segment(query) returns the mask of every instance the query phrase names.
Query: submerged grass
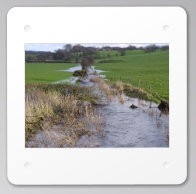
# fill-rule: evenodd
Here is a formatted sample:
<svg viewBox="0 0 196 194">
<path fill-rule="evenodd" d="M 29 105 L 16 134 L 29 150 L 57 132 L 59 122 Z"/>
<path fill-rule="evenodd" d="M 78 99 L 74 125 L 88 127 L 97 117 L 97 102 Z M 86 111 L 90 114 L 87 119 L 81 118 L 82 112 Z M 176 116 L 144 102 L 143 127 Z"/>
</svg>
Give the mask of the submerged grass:
<svg viewBox="0 0 196 194">
<path fill-rule="evenodd" d="M 97 83 L 100 91 L 102 91 L 106 96 L 109 102 L 110 100 L 111 102 L 111 97 L 112 95 L 110 86 L 108 85 L 104 79 L 98 76 L 94 76 L 90 81 Z"/>
<path fill-rule="evenodd" d="M 73 147 L 76 146 L 78 140 L 84 135 L 89 136 L 93 136 L 94 133 L 99 133 L 101 130 L 101 122 L 100 117 L 93 106 L 94 101 L 97 97 L 92 95 L 90 90 L 81 87 L 64 85 L 58 84 L 59 85 L 43 84 L 26 84 L 25 107 L 25 127 L 26 147 L 29 147 L 29 141 L 33 139 L 34 136 L 39 130 L 46 131 L 48 140 L 50 138 L 60 146 L 58 147 L 69 146 Z"/>
<path fill-rule="evenodd" d="M 125 93 L 127 96 L 136 98 L 149 101 L 152 102 L 160 103 L 160 102 L 162 99 L 158 94 L 154 92 L 155 93 L 148 92 L 143 89 L 139 87 L 135 87 L 130 84 L 124 83 L 121 81 L 116 81 L 110 82 L 109 80 L 108 84 L 110 84 L 111 88 L 113 88 L 117 90 L 120 94 L 122 97 Z"/>
</svg>

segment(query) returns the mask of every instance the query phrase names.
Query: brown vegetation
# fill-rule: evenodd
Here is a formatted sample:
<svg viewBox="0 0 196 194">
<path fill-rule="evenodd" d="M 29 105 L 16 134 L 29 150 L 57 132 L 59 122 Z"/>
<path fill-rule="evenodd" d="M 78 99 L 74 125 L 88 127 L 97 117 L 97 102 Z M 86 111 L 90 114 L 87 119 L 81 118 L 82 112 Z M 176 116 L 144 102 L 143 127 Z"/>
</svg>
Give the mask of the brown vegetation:
<svg viewBox="0 0 196 194">
<path fill-rule="evenodd" d="M 159 103 L 162 99 L 155 93 L 148 92 L 144 90 L 138 86 L 139 87 L 134 87 L 130 84 L 124 83 L 120 81 L 115 81 L 117 82 L 109 82 L 109 83 L 111 87 L 112 88 L 118 91 L 116 92 L 122 94 L 123 93 L 128 96 L 131 97 L 132 97 L 153 102 L 153 101 L 157 103 Z"/>
<path fill-rule="evenodd" d="M 111 93 L 111 89 L 109 85 L 108 85 L 104 79 L 98 76 L 93 76 L 90 81 L 94 82 L 98 84 L 99 89 L 105 93 L 108 100 L 110 101 L 111 99 L 112 94 Z"/>
<path fill-rule="evenodd" d="M 79 77 L 77 76 L 82 77 L 86 77 L 87 75 L 87 71 L 85 70 L 78 70 L 73 72 L 73 76 Z"/>
<path fill-rule="evenodd" d="M 81 137 L 85 135 L 89 137 L 93 136 L 96 133 L 101 133 L 101 120 L 99 115 L 93 106 L 93 102 L 92 98 L 95 99 L 97 98 L 89 93 L 91 92 L 86 89 L 86 93 L 82 88 L 74 88 L 72 85 L 72 90 L 69 86 L 63 85 L 29 84 L 26 85 L 25 106 L 25 127 L 26 147 L 28 147 L 28 142 L 33 139 L 35 134 L 39 131 L 44 131 L 48 134 L 47 138 L 54 138 L 53 142 L 57 143 L 59 147 L 69 146 L 73 147 L 76 146 L 77 142 Z"/>
</svg>

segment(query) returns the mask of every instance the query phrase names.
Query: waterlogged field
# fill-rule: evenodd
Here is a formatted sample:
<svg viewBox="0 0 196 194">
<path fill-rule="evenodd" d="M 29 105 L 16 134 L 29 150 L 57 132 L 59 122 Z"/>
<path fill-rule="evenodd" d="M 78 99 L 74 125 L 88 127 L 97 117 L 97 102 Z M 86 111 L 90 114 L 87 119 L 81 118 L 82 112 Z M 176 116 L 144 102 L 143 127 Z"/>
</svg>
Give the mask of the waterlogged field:
<svg viewBox="0 0 196 194">
<path fill-rule="evenodd" d="M 28 83 L 50 83 L 61 80 L 66 79 L 72 76 L 73 73 L 71 72 L 59 71 L 60 70 L 66 70 L 77 65 L 78 64 L 70 63 L 26 63 L 25 66 L 25 82 Z"/>
<path fill-rule="evenodd" d="M 162 51 L 158 50 L 155 52 L 149 53 L 145 53 L 141 50 L 136 50 L 132 51 L 127 51 L 125 56 L 115 55 L 114 51 L 109 58 L 101 59 L 96 61 L 95 68 L 100 70 L 107 71 L 101 74 L 107 75 L 105 77 L 111 81 L 116 81 L 120 80 L 124 83 L 130 83 L 132 86 L 141 88 L 148 92 L 153 93 L 168 101 L 169 101 L 169 51 Z M 107 50 L 104 54 L 107 56 L 111 52 Z"/>
<path fill-rule="evenodd" d="M 125 56 L 120 56 L 120 53 L 117 51 L 100 51 L 99 53 L 102 58 L 95 61 L 95 69 L 106 71 L 101 74 L 104 74 L 108 80 L 112 82 L 119 81 L 130 84 L 134 87 L 140 88 L 146 92 L 154 95 L 152 100 L 159 103 L 161 98 L 169 101 L 169 50 L 163 51 L 158 50 L 151 53 L 146 53 L 142 50 L 134 50 L 132 51 L 126 51 Z M 70 78 L 73 74 L 72 72 L 60 71 L 58 70 L 66 70 L 77 65 L 76 63 L 26 63 L 25 76 L 26 74 L 26 83 L 52 83 L 57 81 L 64 80 Z"/>
</svg>

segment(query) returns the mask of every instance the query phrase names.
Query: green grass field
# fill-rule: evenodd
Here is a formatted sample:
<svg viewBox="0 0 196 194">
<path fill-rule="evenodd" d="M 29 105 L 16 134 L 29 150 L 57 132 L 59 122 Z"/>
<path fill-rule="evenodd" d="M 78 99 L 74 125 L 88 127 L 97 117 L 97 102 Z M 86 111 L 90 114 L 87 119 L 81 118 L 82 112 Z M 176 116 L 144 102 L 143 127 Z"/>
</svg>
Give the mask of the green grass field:
<svg viewBox="0 0 196 194">
<path fill-rule="evenodd" d="M 135 50 L 133 51 L 127 51 L 125 56 L 113 56 L 109 58 L 105 59 L 97 60 L 95 65 L 96 69 L 105 71 L 106 78 L 112 81 L 120 80 L 125 83 L 131 83 L 132 86 L 138 87 L 138 86 L 145 90 L 145 91 L 153 93 L 157 93 L 160 97 L 165 99 L 169 102 L 169 51 L 162 51 L 158 50 L 152 53 L 145 53 L 141 50 Z M 108 55 L 109 53 L 111 51 L 108 51 Z"/>
<path fill-rule="evenodd" d="M 95 67 L 97 69 L 107 71 L 102 74 L 105 74 L 107 79 L 111 81 L 121 81 L 125 83 L 131 83 L 131 85 L 135 87 L 139 87 L 143 89 L 147 92 L 156 93 L 162 98 L 169 101 L 169 50 L 163 51 L 158 50 L 152 53 L 145 53 L 141 50 L 135 50 L 131 51 L 126 51 L 126 56 L 120 56 L 119 51 L 100 51 L 100 55 L 104 58 L 96 60 Z M 72 76 L 72 72 L 68 72 L 58 71 L 56 70 L 64 70 L 77 65 L 73 63 L 26 63 L 25 75 L 26 77 L 26 83 L 50 83 L 61 80 L 66 79 Z"/>
<path fill-rule="evenodd" d="M 26 63 L 25 66 L 25 82 L 28 83 L 50 83 L 61 80 L 66 79 L 72 76 L 73 73 L 72 72 L 68 72 L 58 71 L 56 70 L 66 70 L 72 67 L 76 66 L 76 64 L 70 63 Z"/>
</svg>

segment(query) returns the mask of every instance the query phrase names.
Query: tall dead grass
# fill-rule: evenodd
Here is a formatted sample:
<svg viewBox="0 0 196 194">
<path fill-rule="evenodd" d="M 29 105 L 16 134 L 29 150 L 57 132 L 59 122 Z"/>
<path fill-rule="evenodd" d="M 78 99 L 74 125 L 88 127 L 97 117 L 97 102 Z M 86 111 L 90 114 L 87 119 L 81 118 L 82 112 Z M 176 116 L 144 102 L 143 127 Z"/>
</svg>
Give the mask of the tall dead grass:
<svg viewBox="0 0 196 194">
<path fill-rule="evenodd" d="M 57 143 L 60 148 L 66 145 L 72 147 L 76 146 L 77 142 L 83 135 L 90 136 L 94 135 L 96 133 L 100 133 L 101 129 L 101 120 L 100 116 L 90 102 L 86 103 L 79 100 L 74 96 L 63 95 L 57 91 L 53 90 L 43 90 L 39 87 L 33 87 L 26 89 L 25 102 L 25 127 L 26 147 L 28 147 L 28 142 L 33 139 L 35 134 L 40 130 L 44 131 L 49 135 L 45 136 L 49 140 L 50 138 Z M 40 143 L 37 141 L 36 145 Z M 60 125 L 62 127 L 56 127 Z"/>
<path fill-rule="evenodd" d="M 117 94 L 124 94 L 130 97 L 138 98 L 139 99 L 146 100 L 151 102 L 155 101 L 154 102 L 158 103 L 160 102 L 160 98 L 157 97 L 157 95 L 150 92 L 147 92 L 141 88 L 140 87 L 140 83 L 139 81 L 138 87 L 134 87 L 130 84 L 124 83 L 121 81 L 114 81 L 116 82 L 111 82 L 110 84 L 111 88 L 115 89 Z"/>
<path fill-rule="evenodd" d="M 91 78 L 91 81 L 97 83 L 99 87 L 99 89 L 105 93 L 108 100 L 111 101 L 112 93 L 111 94 L 111 89 L 107 83 L 106 83 L 104 79 L 98 76 L 95 76 Z"/>
<path fill-rule="evenodd" d="M 124 86 L 122 82 L 123 81 L 116 81 L 115 86 L 115 87 L 121 94 L 124 90 Z"/>
<path fill-rule="evenodd" d="M 120 103 L 124 104 L 123 103 L 125 102 L 124 87 L 124 83 L 123 85 L 122 81 L 116 81 L 115 83 L 115 87 L 114 87 L 116 91 L 116 92 L 119 96 L 119 99 Z"/>
</svg>

